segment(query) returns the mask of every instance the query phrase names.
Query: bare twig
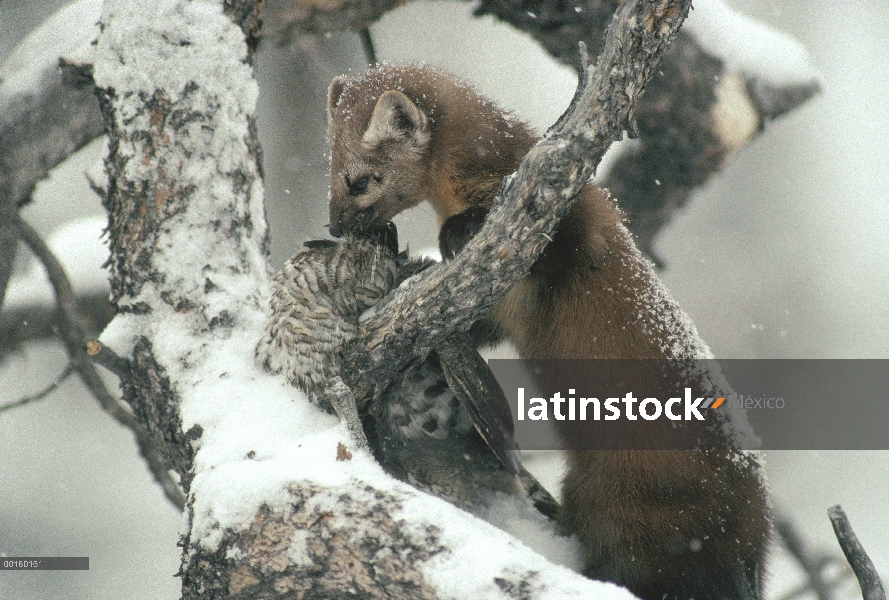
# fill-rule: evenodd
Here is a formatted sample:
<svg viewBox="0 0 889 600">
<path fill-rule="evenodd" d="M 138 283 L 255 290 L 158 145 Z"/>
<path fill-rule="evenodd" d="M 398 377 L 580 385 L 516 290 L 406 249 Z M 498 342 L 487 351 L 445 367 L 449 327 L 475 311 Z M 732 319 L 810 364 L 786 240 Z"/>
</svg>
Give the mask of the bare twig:
<svg viewBox="0 0 889 600">
<path fill-rule="evenodd" d="M 113 350 L 106 346 L 96 339 L 89 339 L 85 341 L 84 346 L 87 353 L 91 358 L 93 362 L 102 366 L 122 379 L 131 376 L 131 365 L 130 361 L 117 355 Z"/>
<path fill-rule="evenodd" d="M 58 377 L 49 385 L 40 392 L 36 394 L 22 398 L 12 403 L 0 406 L 0 413 L 12 409 L 17 408 L 42 399 L 46 397 L 54 391 L 74 372 L 73 366 L 70 362 Z"/>
<path fill-rule="evenodd" d="M 2 309 L 5 293 L 13 268 L 18 247 L 18 238 L 17 231 L 10 216 L 17 214 L 17 204 L 11 196 L 0 193 L 0 309 Z"/>
<path fill-rule="evenodd" d="M 74 296 L 71 284 L 61 264 L 35 230 L 17 215 L 16 224 L 21 238 L 44 266 L 54 291 L 59 309 L 59 333 L 68 353 L 71 367 L 109 415 L 134 434 L 138 448 L 156 481 L 162 488 L 168 499 L 179 509 L 185 508 L 185 497 L 169 473 L 165 460 L 144 429 L 127 409 L 107 388 L 83 347 L 85 336 L 79 325 Z"/>
<path fill-rule="evenodd" d="M 0 361 L 6 354 L 16 351 L 23 343 L 33 340 L 55 338 L 57 334 L 57 311 L 55 306 L 39 301 L 32 303 L 14 306 L 7 305 L 0 314 Z M 80 294 L 75 299 L 78 322 L 85 333 L 90 336 L 97 336 L 110 321 L 114 314 L 114 309 L 109 300 L 107 291 Z"/>
<path fill-rule="evenodd" d="M 873 563 L 858 540 L 844 511 L 839 504 L 828 509 L 828 514 L 838 541 L 859 582 L 862 592 L 863 600 L 886 600 L 886 595 L 880 578 Z"/>
<path fill-rule="evenodd" d="M 528 271 L 587 181 L 612 141 L 619 138 L 625 129 L 630 129 L 631 115 L 642 91 L 690 7 L 690 1 L 653 1 L 622 2 L 607 33 L 605 46 L 593 70 L 580 81 L 586 83 L 565 114 L 538 145 L 529 152 L 515 175 L 505 180 L 485 226 L 453 261 L 428 269 L 409 287 L 400 289 L 377 307 L 376 315 L 363 324 L 357 346 L 352 348 L 345 363 L 352 368 L 346 376 L 358 396 L 370 392 L 387 378 L 383 369 L 398 369 L 412 356 L 425 354 L 444 331 L 465 330 L 492 307 Z"/>
</svg>

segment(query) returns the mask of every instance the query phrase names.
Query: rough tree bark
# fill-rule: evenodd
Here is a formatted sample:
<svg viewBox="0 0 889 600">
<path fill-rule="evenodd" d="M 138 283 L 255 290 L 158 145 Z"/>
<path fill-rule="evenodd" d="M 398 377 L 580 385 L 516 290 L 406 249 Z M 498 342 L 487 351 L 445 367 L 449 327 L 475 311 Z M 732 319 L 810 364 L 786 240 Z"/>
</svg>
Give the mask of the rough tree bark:
<svg viewBox="0 0 889 600">
<path fill-rule="evenodd" d="M 354 459 L 333 463 L 342 428 L 334 425 L 327 439 L 307 438 L 293 453 L 330 450 L 331 467 L 304 457 L 271 476 L 264 470 L 277 459 L 261 450 L 273 424 L 252 430 L 248 419 L 264 410 L 272 393 L 291 393 L 292 403 L 274 405 L 274 421 L 286 421 L 309 409 L 304 399 L 252 368 L 252 350 L 264 319 L 266 230 L 262 212 L 259 149 L 251 119 L 257 90 L 248 70 L 247 36 L 225 15 L 249 15 L 239 26 L 249 33 L 257 15 L 252 2 L 226 3 L 199 1 L 172 3 L 160 20 L 153 7 L 135 1 L 110 0 L 105 4 L 94 72 L 109 136 L 107 199 L 113 298 L 119 312 L 102 339 L 129 363 L 120 371 L 125 397 L 180 476 L 187 491 L 190 530 L 183 539 L 183 595 L 187 598 L 248 597 L 299 597 L 430 598 L 446 596 L 539 598 L 602 593 L 606 587 L 555 565 L 449 505 L 382 476 L 370 457 L 356 450 Z M 529 268 L 612 140 L 627 126 L 639 95 L 688 10 L 691 1 L 639 0 L 622 4 L 596 69 L 584 79 L 572 106 L 505 187 L 488 225 L 453 264 L 428 271 L 408 291 L 393 298 L 367 329 L 371 362 L 397 368 L 400 358 L 432 343 L 433 338 L 472 321 Z M 417 297 L 426 310 L 445 296 L 455 297 L 427 327 L 398 322 Z M 500 547 L 488 565 L 467 560 L 481 539 L 496 540 Z M 454 289 L 448 282 L 476 279 L 472 288 Z M 495 294 L 478 297 L 479 291 L 493 289 Z M 460 279 L 449 274 L 465 268 Z"/>
<path fill-rule="evenodd" d="M 265 273 L 250 272 L 265 263 L 261 259 L 268 240 L 260 201 L 261 153 L 251 115 L 241 106 L 224 106 L 233 100 L 204 91 L 200 84 L 177 70 L 179 80 L 186 80 L 176 89 L 140 89 L 140 66 L 157 75 L 158 69 L 179 67 L 156 54 L 138 58 L 139 45 L 126 38 L 143 25 L 137 2 L 106 2 L 101 24 L 107 30 L 99 39 L 100 60 L 96 64 L 95 79 L 110 149 L 105 161 L 109 181 L 104 202 L 109 214 L 110 275 L 113 303 L 118 314 L 153 317 L 149 297 L 186 314 L 204 305 L 204 296 L 214 288 L 212 268 L 202 264 L 203 272 L 187 283 L 158 268 L 154 254 L 163 252 L 163 235 L 173 220 L 193 207 L 195 196 L 209 203 L 218 191 L 211 188 L 213 181 L 201 180 L 206 189 L 197 188 L 201 173 L 190 179 L 182 176 L 184 170 L 210 166 L 221 171 L 215 175 L 226 180 L 233 198 L 219 199 L 216 220 L 209 213 L 206 220 L 221 239 L 233 239 L 232 248 L 238 255 L 238 262 L 225 268 L 245 271 L 260 279 Z M 199 429 L 184 432 L 176 409 L 179 403 L 178 382 L 171 382 L 154 355 L 152 338 L 141 335 L 133 341 L 129 357 L 130 364 L 121 381 L 125 398 L 162 448 L 172 468 L 176 470 L 186 491 L 190 484 L 193 453 L 190 441 L 199 438 Z M 222 111 L 242 110 L 243 139 L 227 140 L 235 149 L 210 147 L 214 139 L 194 140 L 200 132 L 213 132 L 217 121 L 226 121 Z M 258 31 L 258 12 L 255 2 L 226 2 L 227 14 L 246 19 L 240 23 L 245 69 L 248 43 Z M 230 316 L 223 310 L 204 319 L 208 330 L 231 327 Z M 170 46 L 189 47 L 193 41 L 185 38 L 168 40 Z M 161 25 L 152 32 L 155 36 L 176 35 L 173 22 L 168 33 Z M 201 152 L 190 164 L 177 161 L 193 152 Z M 221 152 L 229 150 L 233 165 L 224 165 Z M 256 90 L 236 90 L 247 97 L 248 106 Z M 174 83 L 160 76 L 148 86 Z M 175 249 L 189 257 L 188 247 Z M 200 6 L 211 14 L 213 4 Z M 190 65 L 207 70 L 210 64 Z M 221 47 L 232 40 L 217 40 Z M 197 19 L 199 14 L 177 17 Z M 207 76 L 225 76 L 218 72 Z"/>
<path fill-rule="evenodd" d="M 828 514 L 839 544 L 858 580 L 862 593 L 863 600 L 886 600 L 886 596 L 881 579 L 872 561 L 858 540 L 844 511 L 841 506 L 837 505 L 828 509 Z"/>
</svg>

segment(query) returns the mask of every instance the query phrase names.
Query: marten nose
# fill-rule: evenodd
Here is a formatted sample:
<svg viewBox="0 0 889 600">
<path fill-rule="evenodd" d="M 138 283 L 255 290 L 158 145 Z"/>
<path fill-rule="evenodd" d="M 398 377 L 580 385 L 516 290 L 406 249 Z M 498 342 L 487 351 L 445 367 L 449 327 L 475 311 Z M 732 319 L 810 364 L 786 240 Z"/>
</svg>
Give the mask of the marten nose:
<svg viewBox="0 0 889 600">
<path fill-rule="evenodd" d="M 336 226 L 332 225 L 328 225 L 328 227 L 330 235 L 336 238 L 340 238 L 344 235 L 342 234 L 344 233 L 342 229 Z"/>
</svg>

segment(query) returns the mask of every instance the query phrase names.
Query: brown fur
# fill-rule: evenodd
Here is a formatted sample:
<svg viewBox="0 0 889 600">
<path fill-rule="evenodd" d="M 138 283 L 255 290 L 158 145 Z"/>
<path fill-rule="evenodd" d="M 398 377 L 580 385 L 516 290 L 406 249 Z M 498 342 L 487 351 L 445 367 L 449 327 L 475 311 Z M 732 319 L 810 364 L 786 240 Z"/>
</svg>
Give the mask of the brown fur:
<svg viewBox="0 0 889 600">
<path fill-rule="evenodd" d="M 618 582 L 646 600 L 757 597 L 769 527 L 765 497 L 756 460 L 733 450 L 723 436 L 724 449 L 707 451 L 569 451 L 561 523 L 581 540 L 587 550 L 586 573 L 593 577 Z M 403 64 L 379 67 L 352 81 L 334 80 L 328 97 L 332 172 L 331 229 L 362 231 L 428 199 L 442 222 L 472 207 L 489 207 L 504 176 L 512 173 L 537 139 L 525 125 L 468 87 L 431 68 Z M 664 294 L 648 262 L 641 257 L 623 224 L 623 215 L 605 191 L 588 185 L 529 274 L 513 288 L 494 310 L 493 316 L 524 358 L 696 358 L 696 334 L 676 304 Z M 351 193 L 347 183 L 370 173 L 369 186 L 362 193 Z M 566 440 L 574 434 L 563 424 L 559 434 Z M 374 111 L 381 97 L 387 110 Z"/>
</svg>

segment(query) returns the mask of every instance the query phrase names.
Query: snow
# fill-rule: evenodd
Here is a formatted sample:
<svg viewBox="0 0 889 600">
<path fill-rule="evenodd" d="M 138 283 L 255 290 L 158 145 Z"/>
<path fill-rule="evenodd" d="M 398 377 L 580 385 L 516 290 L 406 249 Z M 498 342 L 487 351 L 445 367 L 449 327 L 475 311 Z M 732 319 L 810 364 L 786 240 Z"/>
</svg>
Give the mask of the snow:
<svg viewBox="0 0 889 600">
<path fill-rule="evenodd" d="M 528 533 L 528 542 L 535 544 L 534 551 L 506 533 L 441 500 L 426 495 L 387 476 L 368 453 L 351 448 L 352 460 L 336 462 L 337 444 L 348 443 L 348 432 L 335 418 L 310 405 L 304 395 L 286 384 L 281 376 L 272 377 L 256 370 L 249 351 L 230 356 L 224 377 L 196 384 L 196 393 L 221 399 L 215 402 L 189 403 L 189 411 L 183 411 L 184 429 L 197 422 L 204 428 L 195 464 L 193 537 L 212 550 L 222 541 L 225 530 L 244 531 L 264 504 L 274 512 L 288 512 L 292 498 L 287 488 L 295 483 L 318 485 L 331 491 L 312 497 L 313 509 L 336 516 L 336 503 L 342 488 L 348 487 L 350 495 L 358 499 L 367 486 L 393 494 L 402 505 L 392 516 L 414 540 L 424 540 L 429 527 L 434 527 L 447 550 L 428 561 L 423 568 L 424 577 L 445 597 L 507 598 L 493 579 L 517 580 L 530 575 L 540 598 L 588 597 L 591 592 L 600 592 L 604 598 L 633 598 L 629 592 L 611 584 L 593 582 L 564 567 L 555 567 L 535 550 L 573 566 L 579 564 L 576 542 L 555 536 L 551 526 L 540 516 L 529 518 L 507 499 L 491 508 L 491 517 L 514 531 Z M 297 564 L 308 563 L 304 537 L 295 537 L 287 554 Z M 250 337 L 233 345 L 252 349 Z M 479 568 L 478 557 L 485 557 L 485 568 Z"/>
<path fill-rule="evenodd" d="M 336 463 L 337 444 L 350 442 L 348 432 L 335 418 L 310 405 L 305 395 L 287 384 L 282 377 L 273 377 L 259 371 L 252 363 L 252 351 L 257 335 L 240 341 L 240 356 L 234 356 L 225 377 L 197 384 L 193 391 L 206 400 L 183 403 L 183 429 L 187 431 L 191 425 L 200 424 L 203 430 L 194 467 L 196 475 L 192 487 L 195 504 L 191 535 L 206 548 L 215 548 L 222 539 L 224 530 L 242 531 L 249 526 L 260 507 L 266 505 L 276 512 L 288 512 L 291 499 L 288 487 L 296 482 L 313 482 L 326 487 L 342 487 L 357 479 L 373 483 L 384 483 L 388 478 L 370 457 L 352 448 L 353 460 Z"/>
<path fill-rule="evenodd" d="M 759 130 L 761 120 L 758 109 L 754 106 L 746 90 L 746 82 L 742 76 L 734 72 L 723 74 L 714 88 L 716 99 L 711 112 L 712 131 L 728 151 L 723 159 L 724 164 L 728 162 L 732 153 L 738 150 L 747 144 Z"/>
<path fill-rule="evenodd" d="M 76 294 L 81 296 L 99 294 L 109 291 L 108 277 L 102 266 L 108 257 L 108 250 L 101 238 L 107 221 L 104 216 L 94 216 L 74 220 L 57 229 L 47 240 L 47 245 L 59 260 L 64 268 Z M 35 260 L 30 262 L 25 272 L 12 278 L 8 287 L 4 306 L 9 309 L 22 308 L 29 306 L 52 306 L 55 301 L 53 292 L 42 266 Z"/>
<path fill-rule="evenodd" d="M 551 562 L 568 568 L 579 573 L 583 567 L 583 547 L 575 537 L 566 538 L 556 533 L 554 523 L 548 519 L 522 499 L 500 494 L 480 517 L 501 530 L 508 533 Z M 555 491 L 557 487 L 547 488 Z"/>
<path fill-rule="evenodd" d="M 189 83 L 204 89 L 213 90 L 221 83 L 233 83 L 227 91 L 236 102 L 215 107 L 237 114 L 241 111 L 253 112 L 258 88 L 249 74 L 242 31 L 222 14 L 222 4 L 214 2 L 179 2 L 175 0 L 162 0 L 152 3 L 150 9 L 137 3 L 106 2 L 101 22 L 115 24 L 103 33 L 97 60 L 103 63 L 96 75 L 97 84 L 121 90 L 154 90 L 157 82 L 175 104 Z M 133 69 L 132 64 L 142 65 L 146 68 Z"/>
<path fill-rule="evenodd" d="M 613 142 L 606 152 L 597 166 L 592 181 L 601 186 L 608 178 L 615 165 L 621 160 L 637 151 L 642 146 L 638 139 L 629 138 L 624 134 L 621 140 Z"/>
<path fill-rule="evenodd" d="M 227 193 L 214 188 L 213 177 L 217 169 L 223 173 L 233 170 L 244 155 L 243 146 L 229 143 L 233 139 L 247 140 L 248 132 L 245 114 L 253 114 L 259 90 L 248 66 L 242 31 L 222 14 L 222 6 L 214 2 L 180 2 L 165 0 L 146 7 L 138 3 L 110 2 L 105 3 L 102 21 L 113 25 L 105 29 L 97 49 L 95 79 L 98 86 L 115 90 L 121 98 L 134 100 L 118 104 L 118 123 L 122 126 L 133 118 L 148 119 L 148 114 L 139 115 L 140 106 L 139 93 L 161 90 L 171 103 L 178 103 L 187 93 L 190 110 L 213 119 L 215 126 L 211 129 L 203 119 L 192 119 L 178 137 L 186 157 L 192 152 L 210 153 L 205 161 L 188 160 L 181 165 L 169 165 L 172 171 L 181 166 L 180 180 L 201 181 L 200 193 Z M 129 161 L 126 176 L 130 178 L 147 177 L 157 166 L 152 162 Z M 188 92 L 193 85 L 201 92 Z M 254 219 L 261 218 L 262 212 L 253 215 Z"/>
<path fill-rule="evenodd" d="M 426 247 L 419 252 L 420 259 L 430 259 L 438 262 L 442 262 L 442 257 L 439 249 L 435 247 Z"/>
<path fill-rule="evenodd" d="M 437 540 L 448 549 L 432 557 L 423 568 L 424 576 L 444 598 L 502 599 L 516 597 L 502 588 L 511 585 L 524 591 L 523 598 L 583 598 L 594 597 L 612 600 L 636 598 L 628 590 L 612 584 L 589 580 L 564 567 L 554 566 L 541 556 L 502 531 L 485 522 L 470 516 L 451 505 L 436 498 L 430 498 L 403 484 L 396 482 L 396 489 L 403 489 L 402 506 L 399 516 L 405 519 L 405 529 L 423 539 L 429 526 L 437 527 Z"/>
<path fill-rule="evenodd" d="M 749 77 L 776 85 L 808 84 L 817 79 L 817 73 L 804 47 L 794 39 L 773 29 L 767 25 L 753 20 L 734 11 L 720 0 L 701 0 L 694 3 L 693 9 L 684 23 L 683 29 L 691 34 L 706 51 L 724 61 L 726 71 L 738 71 Z"/>
<path fill-rule="evenodd" d="M 239 164 L 247 156 L 248 116 L 254 111 L 258 90 L 248 64 L 242 31 L 222 14 L 222 6 L 214 2 L 180 3 L 166 1 L 147 6 L 123 2 L 105 2 L 102 20 L 106 27 L 97 47 L 94 77 L 98 86 L 114 90 L 118 101 L 118 127 L 149 130 L 148 114 L 141 114 L 140 95 L 162 90 L 172 104 L 181 101 L 187 93 L 188 109 L 198 114 L 177 131 L 176 147 L 164 147 L 138 161 L 143 149 L 139 142 L 123 141 L 118 153 L 133 157 L 125 166 L 127 179 L 151 179 L 158 169 L 178 173 L 176 184 L 180 189 L 194 189 L 188 209 L 167 220 L 165 229 L 157 239 L 152 268 L 165 275 L 163 283 L 144 285 L 138 297 L 125 299 L 124 303 L 146 302 L 153 310 L 151 317 L 121 316 L 113 321 L 102 338 L 125 354 L 136 335 L 148 334 L 158 355 L 168 368 L 187 366 L 183 372 L 170 373 L 186 382 L 202 378 L 196 364 L 213 365 L 213 353 L 195 342 L 216 320 L 224 322 L 239 314 L 239 328 L 248 330 L 263 321 L 263 293 L 267 293 L 266 264 L 259 245 L 266 228 L 261 207 L 262 187 L 257 177 L 248 191 L 235 194 L 225 176 L 241 168 L 249 173 L 254 164 Z M 200 312 L 178 312 L 158 298 L 164 289 L 180 297 L 201 297 L 204 304 Z M 235 232 L 248 217 L 252 225 L 252 244 L 245 244 L 241 251 L 221 231 L 227 228 Z M 216 287 L 205 295 L 202 289 L 208 280 Z"/>
</svg>

